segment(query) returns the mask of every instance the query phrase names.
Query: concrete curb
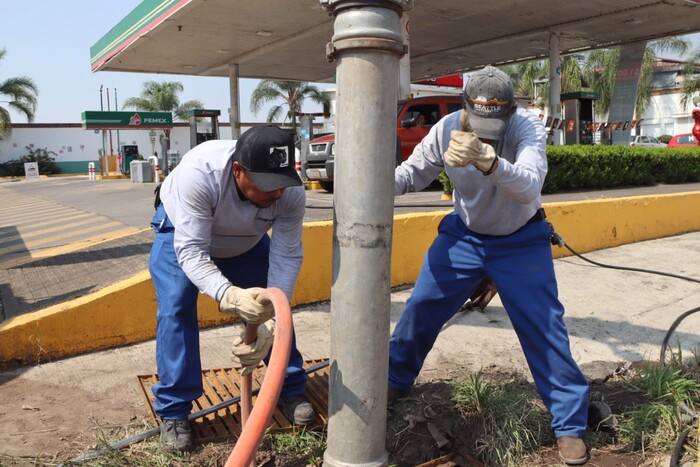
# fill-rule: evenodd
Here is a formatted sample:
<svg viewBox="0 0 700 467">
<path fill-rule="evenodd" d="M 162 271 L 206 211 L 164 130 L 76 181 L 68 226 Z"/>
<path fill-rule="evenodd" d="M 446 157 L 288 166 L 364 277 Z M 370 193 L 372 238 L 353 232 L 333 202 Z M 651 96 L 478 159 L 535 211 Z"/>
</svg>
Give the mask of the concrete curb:
<svg viewBox="0 0 700 467">
<path fill-rule="evenodd" d="M 144 271 L 128 279 L 86 296 L 8 320 L 0 325 L 0 363 L 12 362 L 32 363 L 153 339 L 155 330 L 156 300 L 149 273 Z M 700 216 L 694 215 L 700 202 L 700 192 L 545 204 L 549 220 L 572 248 L 581 253 L 647 240 L 666 237 L 700 230 Z M 392 256 L 392 287 L 415 282 L 425 252 L 434 238 L 437 225 L 448 211 L 395 215 Z M 292 304 L 296 306 L 330 299 L 332 271 L 332 221 L 306 223 L 304 229 L 305 258 Z M 214 301 L 202 295 L 199 300 L 199 319 L 201 328 L 236 322 L 236 318 L 220 313 Z M 553 246 L 554 257 L 570 256 L 570 251 Z"/>
</svg>

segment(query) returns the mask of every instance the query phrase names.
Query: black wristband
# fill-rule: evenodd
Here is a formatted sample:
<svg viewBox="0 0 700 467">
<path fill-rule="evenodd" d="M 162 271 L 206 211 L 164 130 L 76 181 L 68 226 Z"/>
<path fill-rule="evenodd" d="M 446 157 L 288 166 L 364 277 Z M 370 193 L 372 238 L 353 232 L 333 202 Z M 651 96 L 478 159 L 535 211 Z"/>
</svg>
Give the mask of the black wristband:
<svg viewBox="0 0 700 467">
<path fill-rule="evenodd" d="M 495 156 L 494 160 L 491 166 L 487 171 L 481 173 L 485 176 L 486 176 L 490 175 L 495 172 L 498 167 L 499 163 L 499 157 Z"/>
</svg>

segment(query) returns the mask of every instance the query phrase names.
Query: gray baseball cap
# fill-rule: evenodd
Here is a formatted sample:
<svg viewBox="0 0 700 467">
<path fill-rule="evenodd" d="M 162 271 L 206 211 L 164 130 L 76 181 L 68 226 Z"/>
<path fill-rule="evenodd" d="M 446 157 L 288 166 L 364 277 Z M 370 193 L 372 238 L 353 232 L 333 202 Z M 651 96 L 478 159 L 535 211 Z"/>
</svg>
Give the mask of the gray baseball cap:
<svg viewBox="0 0 700 467">
<path fill-rule="evenodd" d="M 486 67 L 470 75 L 464 91 L 464 105 L 469 117 L 469 121 L 478 137 L 493 140 L 500 140 L 505 133 L 511 116 L 516 106 L 512 81 L 506 73 L 492 66 Z"/>
</svg>

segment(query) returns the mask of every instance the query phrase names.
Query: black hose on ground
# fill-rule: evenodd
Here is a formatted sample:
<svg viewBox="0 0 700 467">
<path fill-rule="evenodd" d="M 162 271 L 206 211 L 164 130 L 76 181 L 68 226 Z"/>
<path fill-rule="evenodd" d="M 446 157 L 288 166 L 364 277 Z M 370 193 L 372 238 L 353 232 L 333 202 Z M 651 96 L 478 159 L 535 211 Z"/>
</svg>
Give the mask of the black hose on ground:
<svg viewBox="0 0 700 467">
<path fill-rule="evenodd" d="M 601 267 L 629 271 L 654 274 L 700 283 L 700 280 L 685 276 L 645 269 L 609 265 L 597 262 L 584 257 L 569 246 L 559 234 L 555 232 L 552 226 L 551 237 L 552 244 L 561 247 L 565 247 L 572 253 L 581 259 L 591 264 Z M 665 354 L 671 336 L 682 320 L 688 316 L 700 310 L 700 307 L 696 307 L 681 314 L 672 324 L 664 338 L 662 343 L 660 355 L 660 362 L 665 365 Z"/>
<path fill-rule="evenodd" d="M 99 457 L 111 451 L 121 449 L 137 442 L 143 441 L 160 433 L 161 427 L 159 426 L 112 444 L 98 450 L 89 452 L 70 460 L 65 464 L 61 464 L 57 467 L 62 467 L 65 465 L 71 465 Z M 230 399 L 193 413 L 188 416 L 188 421 L 191 422 L 197 419 L 239 402 L 241 398 L 239 395 Z M 310 374 L 326 367 L 330 364 L 328 359 L 327 361 L 316 364 L 305 369 L 305 374 Z M 256 395 L 259 391 L 259 388 L 252 391 L 252 395 Z"/>
<path fill-rule="evenodd" d="M 671 456 L 670 463 L 670 467 L 680 467 L 680 463 L 682 449 L 684 445 L 690 430 L 690 428 L 686 428 L 679 436 L 676 442 Z"/>
<path fill-rule="evenodd" d="M 584 257 L 569 246 L 559 234 L 552 230 L 551 236 L 552 244 L 562 247 L 566 247 L 572 254 L 589 263 L 600 267 L 621 270 L 654 274 L 680 279 L 698 283 L 700 283 L 699 279 L 689 277 L 675 274 L 657 271 L 639 268 L 635 268 L 619 266 L 609 265 L 597 262 Z"/>
</svg>

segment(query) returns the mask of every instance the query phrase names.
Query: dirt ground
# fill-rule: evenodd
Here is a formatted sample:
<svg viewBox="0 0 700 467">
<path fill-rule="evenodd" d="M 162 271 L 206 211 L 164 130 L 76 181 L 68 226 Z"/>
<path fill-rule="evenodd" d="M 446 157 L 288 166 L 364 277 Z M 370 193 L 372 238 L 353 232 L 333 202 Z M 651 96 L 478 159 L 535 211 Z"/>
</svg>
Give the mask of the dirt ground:
<svg viewBox="0 0 700 467">
<path fill-rule="evenodd" d="M 99 398 L 90 392 L 73 389 L 67 390 L 48 384 L 29 391 L 16 379 L 1 380 L 4 398 L 0 401 L 0 418 L 2 425 L 0 432 L 0 466 L 31 465 L 56 465 L 84 453 L 105 439 L 122 439 L 147 430 L 152 422 L 145 405 L 125 408 L 108 398 Z M 388 410 L 386 447 L 390 457 L 390 464 L 398 467 L 419 466 L 430 467 L 481 466 L 475 444 L 479 429 L 477 421 L 461 416 L 448 400 L 446 390 L 457 368 L 452 368 L 439 379 L 419 382 L 409 395 Z M 626 452 L 623 446 L 605 444 L 592 446 L 590 467 L 668 466 L 669 455 L 656 456 L 639 452 Z M 639 395 L 621 390 L 619 384 L 592 380 L 592 393 L 603 394 L 614 413 L 623 413 L 639 402 Z M 233 443 L 200 446 L 184 465 L 224 465 Z M 285 458 L 275 454 L 266 440 L 257 452 L 257 465 L 271 467 L 299 467 L 311 465 L 304 459 Z M 555 445 L 553 439 L 522 461 L 522 466 L 559 466 Z M 524 392 L 533 390 L 522 375 L 505 373 L 496 370 L 485 374 L 491 381 L 509 385 L 521 385 Z M 132 433 L 126 434 L 126 427 L 130 427 Z"/>
</svg>

